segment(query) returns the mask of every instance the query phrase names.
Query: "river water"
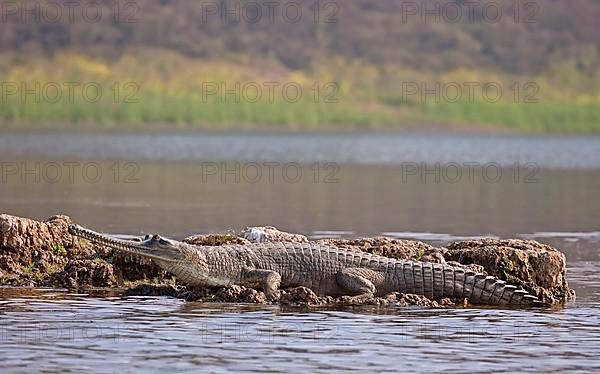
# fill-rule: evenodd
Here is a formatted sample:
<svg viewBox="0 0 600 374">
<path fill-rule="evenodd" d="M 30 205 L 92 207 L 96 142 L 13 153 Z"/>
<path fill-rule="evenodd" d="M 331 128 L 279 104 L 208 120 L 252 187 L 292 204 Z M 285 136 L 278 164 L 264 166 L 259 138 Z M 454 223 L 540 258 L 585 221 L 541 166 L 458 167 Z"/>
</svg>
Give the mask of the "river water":
<svg viewBox="0 0 600 374">
<path fill-rule="evenodd" d="M 0 212 L 41 219 L 57 213 L 68 214 L 79 223 L 105 232 L 136 234 L 156 232 L 179 239 L 192 233 L 238 230 L 246 226 L 275 225 L 284 230 L 300 232 L 314 238 L 384 235 L 421 240 L 437 245 L 481 236 L 535 239 L 565 251 L 568 261 L 568 278 L 579 298 L 563 308 L 527 310 L 489 309 L 405 309 L 369 307 L 315 310 L 248 305 L 189 303 L 167 298 L 130 298 L 100 290 L 76 294 L 63 290 L 0 289 L 0 345 L 3 371 L 79 371 L 100 372 L 142 369 L 152 372 L 170 370 L 211 371 L 254 369 L 273 371 L 338 369 L 342 370 L 478 372 L 485 371 L 594 371 L 600 368 L 600 137 L 486 136 L 399 134 L 356 135 L 226 134 L 0 134 Z"/>
</svg>

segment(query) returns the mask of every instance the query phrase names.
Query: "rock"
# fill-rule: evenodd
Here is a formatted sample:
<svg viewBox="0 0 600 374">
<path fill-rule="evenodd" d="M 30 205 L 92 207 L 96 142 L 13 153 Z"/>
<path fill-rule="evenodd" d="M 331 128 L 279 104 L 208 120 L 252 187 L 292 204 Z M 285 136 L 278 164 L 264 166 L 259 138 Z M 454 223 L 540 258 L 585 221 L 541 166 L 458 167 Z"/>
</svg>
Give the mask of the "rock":
<svg viewBox="0 0 600 374">
<path fill-rule="evenodd" d="M 160 285 L 144 284 L 140 284 L 134 287 L 129 288 L 124 291 L 124 296 L 160 296 L 177 297 L 181 292 L 181 290 L 171 285 Z"/>
<path fill-rule="evenodd" d="M 443 253 L 445 252 L 445 248 L 435 248 L 435 249 L 428 251 L 428 253 L 422 256 L 422 257 L 418 260 L 423 262 L 440 263 L 446 263 L 445 258 Z"/>
<path fill-rule="evenodd" d="M 378 255 L 404 260 L 420 260 L 426 256 L 433 256 L 437 253 L 444 252 L 443 248 L 436 248 L 428 244 L 419 241 L 403 240 L 385 237 L 376 237 L 374 238 L 348 239 L 326 239 L 318 240 L 317 243 L 325 245 L 335 246 L 341 248 L 358 251 L 362 251 Z"/>
<path fill-rule="evenodd" d="M 176 297 L 188 301 L 220 301 L 217 296 L 216 293 L 217 290 L 213 288 L 200 287 L 188 286 L 183 286 L 179 292 Z"/>
<path fill-rule="evenodd" d="M 72 221 L 68 216 L 54 216 L 43 222 L 7 215 L 0 215 L 0 285 L 23 286 L 48 286 L 72 288 L 85 287 L 114 287 L 125 281 L 134 281 L 144 279 L 161 278 L 169 275 L 150 261 L 127 255 L 113 249 L 90 244 L 89 242 L 75 238 L 68 233 L 68 227 Z"/>
<path fill-rule="evenodd" d="M 71 289 L 75 289 L 89 287 L 113 287 L 117 285 L 117 280 L 115 276 L 113 266 L 105 262 L 98 260 L 73 260 L 75 261 L 70 261 L 60 276 L 55 278 L 59 279 L 61 284 Z"/>
<path fill-rule="evenodd" d="M 437 301 L 428 299 L 427 297 L 421 295 L 398 293 L 393 293 L 384 298 L 377 298 L 373 300 L 375 305 L 390 306 L 400 307 L 415 306 L 432 308 L 445 307 L 451 307 L 463 305 L 447 298 Z"/>
<path fill-rule="evenodd" d="M 2 274 L 0 278 L 0 284 L 18 286 L 35 286 L 50 275 L 62 269 L 68 262 L 70 256 L 84 256 L 89 253 L 89 249 L 73 245 L 73 238 L 68 234 L 67 229 L 71 221 L 69 217 L 63 216 L 54 216 L 43 222 L 2 214 L 0 218 L 0 270 Z"/>
<path fill-rule="evenodd" d="M 108 249 L 108 253 L 105 255 L 104 259 L 111 261 L 116 275 L 119 280 L 119 283 L 126 282 L 132 282 L 150 279 L 161 279 L 170 278 L 169 273 L 163 270 L 151 260 L 142 258 L 118 251 L 112 249 Z"/>
<path fill-rule="evenodd" d="M 312 306 L 332 304 L 334 299 L 332 297 L 328 296 L 323 297 L 316 294 L 309 288 L 305 287 L 298 287 L 282 291 L 280 303 L 286 305 L 297 305 Z"/>
<path fill-rule="evenodd" d="M 547 245 L 531 240 L 511 240 L 483 239 L 481 240 L 471 240 L 449 244 L 446 259 L 456 261 L 461 264 L 477 264 L 482 266 L 488 274 L 499 278 L 517 286 L 521 286 L 539 298 L 544 302 L 552 304 L 565 302 L 573 299 L 575 295 L 568 285 L 566 278 L 566 258 L 563 253 Z"/>
<path fill-rule="evenodd" d="M 239 236 L 253 243 L 272 242 L 308 242 L 308 238 L 306 236 L 299 234 L 295 234 L 283 232 L 272 226 L 266 226 L 264 227 L 248 227 L 241 231 Z"/>
<path fill-rule="evenodd" d="M 347 296 L 336 298 L 329 296 L 319 296 L 307 287 L 296 287 L 281 291 L 280 304 L 290 306 L 308 306 L 312 307 L 327 306 L 339 306 L 343 305 L 350 306 L 372 305 L 404 307 L 409 306 L 432 307 L 451 307 L 464 305 L 463 301 L 445 299 L 438 301 L 429 300 L 424 296 L 410 294 L 394 293 L 384 297 L 369 298 L 358 302 Z M 124 291 L 125 296 L 165 296 L 183 299 L 190 301 L 215 301 L 241 303 L 265 304 L 269 302 L 263 292 L 242 286 L 235 285 L 217 289 L 205 288 L 183 287 L 169 285 L 139 284 Z"/>
<path fill-rule="evenodd" d="M 475 272 L 476 273 L 481 273 L 485 275 L 489 275 L 485 269 L 482 265 L 474 264 L 462 264 L 456 261 L 449 261 L 445 264 L 455 267 L 462 268 L 466 270 Z"/>
<path fill-rule="evenodd" d="M 4 252 L 9 251 L 13 253 L 17 253 L 28 259 L 27 256 L 37 252 L 49 251 L 52 244 L 59 244 L 71 246 L 72 242 L 72 238 L 67 232 L 68 226 L 71 222 L 70 218 L 66 216 L 53 216 L 44 222 L 2 214 L 0 217 L 0 246 L 2 246 Z"/>
<path fill-rule="evenodd" d="M 216 294 L 219 299 L 226 302 L 238 302 L 247 303 L 264 304 L 267 302 L 267 298 L 263 292 L 237 285 L 235 285 L 228 287 L 219 289 Z"/>
<path fill-rule="evenodd" d="M 445 299 L 438 301 L 431 300 L 424 296 L 411 294 L 395 293 L 390 294 L 384 297 L 373 297 L 361 300 L 357 300 L 349 296 L 345 296 L 334 298 L 327 296 L 318 296 L 311 289 L 304 287 L 298 287 L 286 290 L 282 294 L 280 303 L 284 305 L 309 306 L 356 306 L 373 305 L 393 307 L 405 307 L 409 306 L 430 307 L 452 307 L 465 305 L 464 300 L 457 300 Z"/>
</svg>

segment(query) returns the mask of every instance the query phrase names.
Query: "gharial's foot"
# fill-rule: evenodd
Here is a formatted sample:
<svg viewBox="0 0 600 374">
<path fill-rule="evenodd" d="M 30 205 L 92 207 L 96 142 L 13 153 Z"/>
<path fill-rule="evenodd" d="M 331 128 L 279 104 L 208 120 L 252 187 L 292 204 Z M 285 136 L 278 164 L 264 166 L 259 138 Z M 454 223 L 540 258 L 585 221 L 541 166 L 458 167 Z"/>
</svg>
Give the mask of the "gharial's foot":
<svg viewBox="0 0 600 374">
<path fill-rule="evenodd" d="M 279 287 L 281 283 L 281 277 L 279 273 L 270 270 L 256 269 L 245 269 L 244 276 L 244 280 L 243 284 L 250 287 L 262 286 L 265 295 L 269 301 L 277 301 L 280 297 Z"/>
</svg>

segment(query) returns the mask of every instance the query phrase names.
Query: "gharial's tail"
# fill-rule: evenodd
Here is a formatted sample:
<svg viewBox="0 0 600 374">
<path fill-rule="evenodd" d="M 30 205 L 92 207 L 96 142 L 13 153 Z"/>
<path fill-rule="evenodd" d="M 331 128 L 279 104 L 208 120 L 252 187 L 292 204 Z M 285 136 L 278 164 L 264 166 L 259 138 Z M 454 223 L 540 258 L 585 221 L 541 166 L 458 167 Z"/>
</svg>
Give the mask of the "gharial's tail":
<svg viewBox="0 0 600 374">
<path fill-rule="evenodd" d="M 431 299 L 452 298 L 467 298 L 471 303 L 478 304 L 500 305 L 526 307 L 531 306 L 545 306 L 540 300 L 526 291 L 518 288 L 494 277 L 452 266 L 434 263 L 414 262 L 403 262 L 402 266 L 405 288 L 404 292 L 423 295 Z"/>
<path fill-rule="evenodd" d="M 178 259 L 182 256 L 179 252 L 170 248 L 153 248 L 145 244 L 146 242 L 119 239 L 106 234 L 102 234 L 78 225 L 73 224 L 69 226 L 69 233 L 97 244 L 102 245 L 143 257 L 157 260 L 168 261 Z"/>
</svg>

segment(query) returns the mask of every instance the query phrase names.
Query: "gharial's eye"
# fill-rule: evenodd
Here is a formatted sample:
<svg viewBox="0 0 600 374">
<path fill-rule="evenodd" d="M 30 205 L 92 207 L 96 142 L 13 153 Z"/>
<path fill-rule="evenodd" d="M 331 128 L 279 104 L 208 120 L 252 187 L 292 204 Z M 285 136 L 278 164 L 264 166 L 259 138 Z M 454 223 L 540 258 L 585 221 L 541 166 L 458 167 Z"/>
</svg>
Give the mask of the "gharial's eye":
<svg viewBox="0 0 600 374">
<path fill-rule="evenodd" d="M 170 241 L 166 240 L 162 238 L 160 238 L 159 243 L 161 245 L 166 246 L 171 245 Z"/>
</svg>

